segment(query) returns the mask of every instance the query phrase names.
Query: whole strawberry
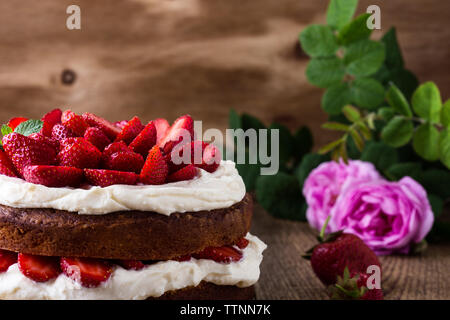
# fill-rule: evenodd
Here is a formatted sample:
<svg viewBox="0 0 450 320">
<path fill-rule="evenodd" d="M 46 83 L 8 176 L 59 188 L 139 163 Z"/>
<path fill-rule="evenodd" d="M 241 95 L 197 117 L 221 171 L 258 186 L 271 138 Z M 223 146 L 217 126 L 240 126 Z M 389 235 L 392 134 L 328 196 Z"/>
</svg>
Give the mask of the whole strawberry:
<svg viewBox="0 0 450 320">
<path fill-rule="evenodd" d="M 347 268 L 350 278 L 361 275 L 366 275 L 368 267 L 373 265 L 377 266 L 381 269 L 381 264 L 375 253 L 358 237 L 352 234 L 348 234 L 341 231 L 331 234 L 325 237 L 324 234 L 328 220 L 327 220 L 318 238 L 321 243 L 310 249 L 304 257 L 310 259 L 313 270 L 322 283 L 328 286 L 335 285 L 339 279 L 344 277 L 344 273 Z"/>
</svg>

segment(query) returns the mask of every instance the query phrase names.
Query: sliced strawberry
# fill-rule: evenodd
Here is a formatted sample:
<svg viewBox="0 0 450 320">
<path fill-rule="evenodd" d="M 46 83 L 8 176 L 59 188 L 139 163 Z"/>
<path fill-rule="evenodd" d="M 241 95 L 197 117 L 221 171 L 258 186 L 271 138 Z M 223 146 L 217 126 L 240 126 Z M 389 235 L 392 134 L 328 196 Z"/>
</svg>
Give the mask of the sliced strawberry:
<svg viewBox="0 0 450 320">
<path fill-rule="evenodd" d="M 125 172 L 112 170 L 94 169 L 85 169 L 84 172 L 87 179 L 91 184 L 96 186 L 105 187 L 116 184 L 135 185 L 138 179 L 138 175 L 132 172 Z"/>
<path fill-rule="evenodd" d="M 171 151 L 170 156 L 170 160 L 168 161 L 169 167 L 169 172 L 174 172 L 179 170 L 184 167 L 188 164 L 193 164 L 197 166 L 203 164 L 203 150 L 209 145 L 205 142 L 201 141 L 193 141 L 189 143 L 182 146 L 179 145 Z M 176 162 L 175 156 L 179 158 Z M 181 159 L 181 163 L 177 163 L 180 161 Z"/>
<path fill-rule="evenodd" d="M 33 133 L 29 135 L 29 138 L 31 138 L 39 142 L 41 142 L 47 144 L 56 150 L 59 150 L 59 141 L 55 139 L 44 135 L 44 134 L 40 132 L 38 133 Z"/>
<path fill-rule="evenodd" d="M 22 174 L 25 166 L 32 165 L 36 165 L 40 164 L 45 165 L 51 165 L 56 163 L 56 150 L 52 147 L 45 143 L 40 142 L 20 134 L 13 132 L 3 137 L 2 141 L 4 149 L 9 158 L 18 172 Z"/>
<path fill-rule="evenodd" d="M 170 126 L 169 122 L 166 119 L 160 118 L 153 120 L 153 122 L 155 126 L 157 134 L 156 143 L 159 143 L 163 137 L 165 137 Z"/>
<path fill-rule="evenodd" d="M 110 277 L 113 270 L 111 265 L 108 261 L 99 259 L 85 258 L 68 258 L 64 257 L 60 259 L 60 265 L 63 272 L 66 276 L 79 283 L 83 286 L 88 288 L 97 287 L 103 282 L 107 281 Z"/>
<path fill-rule="evenodd" d="M 105 162 L 105 168 L 111 170 L 124 171 L 131 172 L 140 173 L 141 170 L 144 164 L 144 159 L 140 154 L 132 152 L 118 152 L 111 155 Z"/>
<path fill-rule="evenodd" d="M 9 267 L 17 262 L 17 253 L 5 250 L 0 249 L 0 273 L 3 272 L 7 271 Z"/>
<path fill-rule="evenodd" d="M 165 154 L 169 154 L 174 147 L 179 143 L 183 141 L 185 143 L 189 142 L 193 139 L 194 135 L 193 128 L 193 122 L 192 118 L 188 115 L 184 115 L 175 120 L 172 126 L 168 130 L 165 136 L 160 140 L 158 144 L 164 152 Z"/>
<path fill-rule="evenodd" d="M 192 164 L 190 164 L 173 173 L 168 176 L 168 182 L 174 182 L 186 180 L 190 180 L 197 176 L 198 172 L 198 169 Z"/>
<path fill-rule="evenodd" d="M 52 135 L 52 130 L 55 125 L 61 123 L 62 110 L 58 109 L 54 109 L 43 116 L 41 119 L 43 122 L 43 128 L 41 129 L 41 133 L 47 137 L 51 137 Z"/>
<path fill-rule="evenodd" d="M 202 163 L 202 164 L 196 166 L 206 171 L 211 173 L 215 171 L 216 171 L 220 164 L 221 159 L 221 155 L 220 151 L 215 145 L 211 144 L 207 145 L 203 152 Z"/>
<path fill-rule="evenodd" d="M 151 184 L 153 185 L 166 183 L 165 182 L 168 175 L 168 166 L 164 157 L 159 147 L 156 144 L 150 151 L 148 155 L 147 159 L 140 174 L 140 179 L 142 183 L 147 184 Z"/>
<path fill-rule="evenodd" d="M 230 246 L 224 246 L 222 247 L 208 247 L 199 253 L 193 254 L 192 256 L 197 259 L 208 259 L 213 260 L 220 263 L 228 263 L 240 261 L 242 257 L 242 253 L 238 250 Z"/>
<path fill-rule="evenodd" d="M 156 143 L 156 138 L 157 134 L 154 122 L 150 121 L 139 134 L 129 145 L 132 150 L 140 154 L 145 158 L 147 157 L 149 151 Z"/>
<path fill-rule="evenodd" d="M 189 255 L 185 255 L 177 257 L 171 260 L 174 260 L 180 262 L 190 261 L 192 257 L 192 256 L 188 254 Z"/>
<path fill-rule="evenodd" d="M 119 152 L 132 152 L 132 150 L 122 141 L 118 141 L 120 142 L 114 142 L 109 145 L 104 149 L 103 154 L 103 159 L 105 160 L 111 156 L 113 154 Z"/>
<path fill-rule="evenodd" d="M 138 260 L 117 260 L 117 264 L 127 270 L 140 270 L 144 268 L 145 266 L 145 265 L 142 261 Z"/>
<path fill-rule="evenodd" d="M 96 168 L 100 162 L 102 154 L 96 147 L 89 142 L 83 138 L 79 138 L 73 143 L 66 144 L 62 149 L 58 155 L 59 164 L 62 166 L 76 167 L 81 169 L 86 168 Z"/>
<path fill-rule="evenodd" d="M 25 167 L 23 174 L 25 180 L 31 183 L 39 184 L 44 185 L 50 187 L 66 187 L 64 186 L 76 187 L 80 185 L 84 177 L 83 170 L 78 168 L 61 166 L 34 165 Z"/>
<path fill-rule="evenodd" d="M 97 127 L 101 129 L 107 135 L 110 140 L 114 140 L 121 131 L 122 130 L 110 122 L 102 118 L 91 113 L 84 113 L 82 116 L 87 123 L 91 126 Z"/>
<path fill-rule="evenodd" d="M 61 124 L 57 124 L 53 126 L 52 131 L 51 137 L 56 140 L 59 141 L 71 137 L 75 137 L 76 135 L 69 129 L 68 128 Z"/>
<path fill-rule="evenodd" d="M 131 143 L 139 134 L 144 128 L 140 120 L 137 116 L 135 116 L 127 123 L 122 130 L 117 136 L 115 141 L 124 141 L 127 145 Z"/>
<path fill-rule="evenodd" d="M 90 127 L 85 131 L 84 138 L 95 146 L 101 151 L 103 151 L 111 142 L 110 140 L 102 130 L 96 127 Z"/>
<path fill-rule="evenodd" d="M 30 119 L 21 117 L 16 117 L 11 119 L 10 119 L 8 123 L 8 126 L 14 131 L 17 126 L 21 123 L 26 121 Z"/>
<path fill-rule="evenodd" d="M 41 256 L 19 253 L 18 257 L 18 261 L 19 269 L 23 275 L 37 282 L 45 282 L 51 279 L 55 278 L 61 273 L 59 265 L 59 259 L 55 257 Z"/>
<path fill-rule="evenodd" d="M 1 150 L 0 151 L 0 174 L 12 177 L 17 177 L 17 174 L 15 173 L 15 169 L 12 163 L 5 152 Z"/>
<path fill-rule="evenodd" d="M 249 242 L 250 241 L 245 238 L 241 238 L 235 245 L 239 248 L 242 249 L 244 249 L 248 246 Z"/>
<path fill-rule="evenodd" d="M 89 126 L 82 116 L 76 114 L 70 110 L 65 110 L 67 111 L 64 111 L 61 118 L 62 124 L 66 126 L 68 128 L 78 136 L 83 136 L 86 130 Z"/>
<path fill-rule="evenodd" d="M 119 128 L 122 129 L 128 124 L 128 121 L 126 120 L 122 120 L 120 121 L 114 122 L 114 125 Z"/>
</svg>

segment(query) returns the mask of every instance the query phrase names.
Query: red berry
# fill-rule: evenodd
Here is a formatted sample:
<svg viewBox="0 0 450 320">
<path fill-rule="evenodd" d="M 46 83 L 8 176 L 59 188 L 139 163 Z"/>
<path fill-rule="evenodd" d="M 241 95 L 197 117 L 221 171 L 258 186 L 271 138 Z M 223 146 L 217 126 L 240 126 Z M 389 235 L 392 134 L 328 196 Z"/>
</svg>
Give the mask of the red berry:
<svg viewBox="0 0 450 320">
<path fill-rule="evenodd" d="M 142 183 L 147 184 L 153 184 L 151 185 L 161 184 L 165 183 L 168 175 L 168 166 L 164 157 L 159 147 L 156 144 L 150 151 L 140 174 L 140 179 Z"/>
<path fill-rule="evenodd" d="M 140 154 L 132 152 L 118 152 L 111 155 L 105 162 L 105 168 L 111 170 L 123 171 L 139 173 L 144 165 L 144 159 Z"/>
<path fill-rule="evenodd" d="M 110 170 L 96 169 L 85 169 L 84 171 L 86 179 L 93 185 L 99 186 L 101 187 L 105 187 L 116 184 L 135 185 L 138 179 L 138 175 L 132 172 L 126 172 Z"/>
<path fill-rule="evenodd" d="M 101 129 L 94 127 L 90 127 L 85 131 L 84 138 L 95 146 L 101 151 L 103 151 L 111 142 L 110 140 Z"/>
<path fill-rule="evenodd" d="M 122 120 L 120 121 L 114 122 L 114 125 L 119 128 L 122 129 L 128 124 L 128 121 L 126 120 Z"/>
<path fill-rule="evenodd" d="M 0 174 L 6 175 L 12 177 L 17 177 L 17 174 L 15 173 L 15 169 L 12 163 L 4 151 L 0 150 Z"/>
<path fill-rule="evenodd" d="M 213 260 L 220 263 L 227 263 L 236 262 L 242 259 L 242 253 L 238 250 L 230 246 L 224 246 L 222 247 L 207 247 L 202 251 L 198 253 L 191 255 L 197 259 L 208 259 Z"/>
<path fill-rule="evenodd" d="M 14 131 L 17 126 L 21 123 L 26 121 L 30 119 L 27 118 L 19 117 L 9 119 L 8 126 Z"/>
<path fill-rule="evenodd" d="M 177 257 L 172 259 L 173 260 L 180 262 L 190 261 L 192 257 L 192 256 L 188 254 L 189 255 L 185 255 Z"/>
<path fill-rule="evenodd" d="M 122 130 L 117 136 L 115 141 L 124 141 L 127 145 L 131 143 L 139 134 L 144 128 L 140 120 L 137 116 L 135 116 L 126 124 Z"/>
<path fill-rule="evenodd" d="M 132 152 L 132 150 L 122 141 L 118 141 L 120 142 L 114 142 L 107 146 L 104 150 L 102 156 L 103 160 L 105 160 L 109 158 L 112 154 L 119 152 Z"/>
<path fill-rule="evenodd" d="M 51 137 L 56 140 L 59 141 L 72 137 L 73 137 L 77 136 L 69 129 L 63 125 L 61 124 L 57 124 L 53 126 L 52 131 Z"/>
<path fill-rule="evenodd" d="M 145 159 L 147 156 L 149 151 L 156 143 L 156 134 L 157 136 L 155 125 L 153 121 L 150 121 L 144 128 L 130 144 L 129 147 L 135 152 L 141 154 Z"/>
<path fill-rule="evenodd" d="M 145 265 L 142 261 L 138 260 L 118 260 L 117 263 L 119 265 L 125 269 L 128 270 L 140 270 L 144 268 L 145 266 Z"/>
<path fill-rule="evenodd" d="M 248 246 L 249 242 L 250 241 L 245 238 L 241 238 L 236 244 L 237 247 L 241 249 L 244 249 Z"/>
<path fill-rule="evenodd" d="M 17 254 L 18 253 L 0 249 L 0 273 L 2 272 L 6 272 L 11 265 L 16 263 L 17 261 Z"/>
<path fill-rule="evenodd" d="M 58 155 L 59 164 L 62 166 L 76 167 L 81 169 L 86 168 L 96 168 L 100 162 L 102 154 L 96 147 L 89 142 L 83 138 L 79 138 L 72 143 L 66 144 L 62 149 Z"/>
<path fill-rule="evenodd" d="M 60 259 L 60 265 L 63 272 L 66 276 L 79 283 L 83 286 L 90 288 L 99 286 L 103 282 L 107 281 L 110 277 L 113 270 L 111 264 L 105 260 L 88 258 L 66 258 L 64 257 Z"/>
<path fill-rule="evenodd" d="M 174 121 L 173 125 L 169 128 L 165 136 L 160 140 L 158 144 L 164 152 L 165 154 L 169 154 L 176 145 L 181 142 L 184 144 L 189 142 L 194 139 L 193 122 L 192 118 L 188 115 L 183 115 L 185 116 L 180 117 Z"/>
<path fill-rule="evenodd" d="M 108 137 L 111 140 L 115 140 L 117 136 L 121 131 L 121 129 L 110 122 L 96 115 L 89 113 L 84 113 L 82 116 L 84 119 L 88 124 L 88 125 L 100 128 Z"/>
<path fill-rule="evenodd" d="M 59 141 L 55 139 L 44 135 L 40 132 L 38 133 L 34 133 L 29 135 L 29 138 L 31 138 L 37 141 L 48 144 L 49 145 L 56 150 L 59 150 Z"/>
<path fill-rule="evenodd" d="M 64 186 L 76 187 L 80 185 L 84 177 L 83 170 L 78 168 L 61 166 L 34 165 L 25 167 L 23 175 L 25 180 L 32 183 L 44 185 L 50 187 L 66 187 Z"/>
<path fill-rule="evenodd" d="M 207 145 L 203 152 L 202 162 L 198 167 L 206 171 L 211 173 L 215 171 L 216 171 L 220 164 L 221 158 L 221 154 L 219 150 L 215 145 L 211 144 L 210 144 L 208 145 Z"/>
<path fill-rule="evenodd" d="M 61 123 L 62 110 L 58 109 L 54 109 L 43 116 L 41 119 L 43 122 L 43 127 L 41 131 L 42 134 L 48 137 L 52 137 L 52 130 L 54 126 L 55 125 Z"/>
<path fill-rule="evenodd" d="M 185 167 L 184 167 L 173 173 L 168 176 L 168 182 L 174 182 L 186 180 L 190 180 L 197 176 L 198 170 L 193 164 L 190 164 Z"/>
<path fill-rule="evenodd" d="M 19 253 L 18 257 L 18 261 L 19 269 L 25 276 L 37 282 L 45 282 L 51 279 L 55 278 L 61 273 L 59 265 L 59 259 L 55 257 L 41 256 Z"/>
<path fill-rule="evenodd" d="M 158 118 L 158 119 L 153 120 L 157 134 L 156 141 L 157 145 L 161 140 L 167 133 L 167 132 L 169 129 L 170 125 L 168 121 L 167 120 L 162 118 Z"/>
<path fill-rule="evenodd" d="M 64 111 L 61 118 L 62 124 L 68 128 L 78 136 L 83 136 L 86 130 L 89 126 L 82 116 L 76 114 L 70 110 L 65 110 L 67 111 Z"/>
<path fill-rule="evenodd" d="M 29 165 L 51 165 L 56 163 L 56 150 L 52 147 L 45 143 L 34 140 L 18 133 L 13 132 L 3 137 L 2 141 L 4 149 L 9 158 L 18 172 L 22 174 L 25 167 Z"/>
</svg>

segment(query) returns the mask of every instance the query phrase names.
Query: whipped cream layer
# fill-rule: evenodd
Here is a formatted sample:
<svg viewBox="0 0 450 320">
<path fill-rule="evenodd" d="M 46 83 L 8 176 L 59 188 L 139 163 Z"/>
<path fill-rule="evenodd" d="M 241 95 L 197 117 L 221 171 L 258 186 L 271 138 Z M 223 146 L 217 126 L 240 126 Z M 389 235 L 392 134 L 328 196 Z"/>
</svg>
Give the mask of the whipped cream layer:
<svg viewBox="0 0 450 320">
<path fill-rule="evenodd" d="M 255 236 L 248 233 L 246 237 L 249 241 L 249 245 L 243 250 L 243 258 L 238 262 L 227 264 L 218 263 L 211 260 L 202 259 L 198 260 L 193 258 L 189 261 L 182 262 L 172 261 L 166 261 L 146 266 L 145 268 L 137 271 L 133 270 L 126 270 L 121 267 L 117 266 L 108 280 L 98 287 L 94 288 L 86 288 L 62 274 L 55 279 L 41 283 L 29 279 L 20 272 L 17 264 L 11 265 L 7 271 L 0 274 L 0 299 L 40 299 L 51 299 L 55 300 L 76 299 L 108 300 L 117 299 L 145 299 L 149 297 L 158 297 L 169 291 L 175 290 L 198 285 L 202 280 L 219 285 L 234 285 L 240 287 L 247 287 L 253 285 L 259 279 L 260 271 L 259 267 L 263 257 L 262 252 L 266 249 L 266 245 Z"/>
<path fill-rule="evenodd" d="M 210 173 L 200 169 L 198 177 L 191 180 L 177 182 L 160 185 L 113 185 L 105 188 L 94 186 L 86 188 L 52 188 L 27 182 L 21 179 L 0 175 L 0 204 L 18 208 L 49 208 L 77 212 L 81 214 L 105 214 L 113 212 L 134 210 L 155 212 L 166 215 L 176 212 L 183 212 L 219 209 L 229 207 L 242 200 L 245 195 L 245 186 L 236 168 L 233 161 L 222 161 L 216 172 Z"/>
</svg>

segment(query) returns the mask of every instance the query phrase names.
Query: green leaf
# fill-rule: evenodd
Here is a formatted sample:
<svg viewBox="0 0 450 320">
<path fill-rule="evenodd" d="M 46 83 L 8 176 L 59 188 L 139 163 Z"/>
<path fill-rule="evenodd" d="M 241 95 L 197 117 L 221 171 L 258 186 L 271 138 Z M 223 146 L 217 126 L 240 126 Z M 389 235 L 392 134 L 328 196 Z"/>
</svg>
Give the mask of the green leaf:
<svg viewBox="0 0 450 320">
<path fill-rule="evenodd" d="M 1 128 L 1 132 L 3 136 L 7 135 L 8 134 L 13 132 L 13 131 L 8 125 L 4 124 Z"/>
<path fill-rule="evenodd" d="M 20 133 L 21 134 L 25 136 L 28 136 L 34 133 L 37 133 L 41 131 L 43 124 L 44 123 L 40 120 L 28 120 L 26 121 L 21 123 L 15 128 L 14 132 Z"/>
<path fill-rule="evenodd" d="M 450 125 L 450 99 L 443 104 L 441 112 L 441 121 L 442 125 L 449 127 Z"/>
<path fill-rule="evenodd" d="M 313 144 L 313 136 L 309 128 L 305 126 L 302 126 L 295 132 L 294 137 L 294 156 L 295 156 L 297 160 L 301 160 L 305 154 L 306 154 L 312 150 Z"/>
<path fill-rule="evenodd" d="M 436 85 L 432 82 L 426 82 L 418 87 L 414 93 L 412 97 L 412 106 L 415 113 L 419 116 L 430 121 L 430 122 L 435 123 L 439 122 L 442 103 L 440 94 L 439 90 Z"/>
<path fill-rule="evenodd" d="M 350 133 L 351 136 L 355 145 L 361 153 L 364 148 L 364 141 L 358 131 L 354 130 L 351 130 Z"/>
<path fill-rule="evenodd" d="M 342 111 L 344 115 L 350 122 L 354 123 L 360 120 L 361 119 L 361 115 L 360 111 L 356 108 L 350 105 L 345 105 Z"/>
<path fill-rule="evenodd" d="M 382 65 L 385 58 L 385 49 L 382 43 L 370 40 L 362 40 L 348 46 L 347 50 L 344 56 L 344 62 L 346 66 L 346 72 L 350 74 L 358 77 L 362 77 L 371 75 L 375 73 L 379 70 Z"/>
<path fill-rule="evenodd" d="M 387 121 L 386 122 L 390 120 L 394 117 L 396 113 L 394 109 L 391 107 L 381 107 L 378 111 L 378 116 L 380 116 L 383 120 Z"/>
<path fill-rule="evenodd" d="M 301 45 L 303 49 L 309 56 L 314 57 L 328 57 L 334 55 L 338 49 L 338 45 L 336 37 L 332 30 L 329 26 L 319 25 L 310 25 L 304 29 L 301 33 L 299 38 Z"/>
<path fill-rule="evenodd" d="M 350 103 L 351 100 L 350 89 L 347 83 L 336 83 L 328 88 L 322 98 L 321 103 L 323 110 L 329 114 L 334 115 L 341 113 L 342 108 L 346 105 Z"/>
<path fill-rule="evenodd" d="M 386 95 L 386 99 L 392 108 L 396 110 L 398 113 L 408 117 L 412 117 L 413 115 L 409 104 L 402 92 L 400 91 L 396 85 L 392 83 L 389 88 Z"/>
<path fill-rule="evenodd" d="M 372 29 L 367 28 L 367 20 L 370 15 L 366 13 L 357 17 L 349 23 L 344 26 L 339 30 L 338 39 L 341 44 L 346 45 L 350 43 L 369 38 L 372 32 Z"/>
<path fill-rule="evenodd" d="M 328 25 L 329 25 L 337 29 L 341 28 L 345 25 L 350 22 L 356 10 L 358 4 L 358 0 L 331 0 L 328 7 L 327 12 L 327 17 L 326 15 Z"/>
<path fill-rule="evenodd" d="M 288 128 L 278 123 L 273 123 L 268 129 L 279 129 L 279 159 L 280 163 L 286 163 L 290 159 L 293 154 L 294 140 Z M 270 150 L 270 132 L 268 135 L 268 150 Z"/>
<path fill-rule="evenodd" d="M 413 135 L 414 129 L 413 123 L 411 121 L 400 116 L 396 116 L 388 122 L 386 126 L 382 129 L 381 133 L 381 137 L 386 144 L 395 147 L 400 147 L 407 144 L 411 139 Z"/>
<path fill-rule="evenodd" d="M 312 170 L 322 163 L 330 160 L 330 157 L 326 155 L 321 155 L 314 153 L 309 153 L 304 156 L 300 164 L 295 171 L 295 175 L 301 188 L 303 188 L 303 186 L 304 182 Z"/>
<path fill-rule="evenodd" d="M 435 194 L 439 196 L 444 199 L 450 198 L 450 188 L 448 187 L 450 184 L 450 170 L 433 169 L 429 169 L 422 172 L 420 177 L 418 180 L 427 191 L 429 193 Z"/>
<path fill-rule="evenodd" d="M 242 164 L 236 164 L 236 168 L 238 171 L 244 182 L 247 192 L 253 191 L 255 188 L 256 181 L 257 179 L 260 175 L 261 164 L 249 164 L 247 160 L 246 163 Z"/>
<path fill-rule="evenodd" d="M 388 80 L 395 84 L 403 94 L 404 94 L 408 101 L 410 100 L 413 93 L 417 88 L 419 83 L 417 77 L 413 73 L 408 70 L 402 69 L 395 69 L 390 71 Z"/>
<path fill-rule="evenodd" d="M 374 79 L 366 78 L 361 78 L 353 81 L 351 88 L 351 92 L 352 102 L 361 107 L 369 109 L 374 109 L 380 105 L 383 101 L 385 96 L 385 90 L 382 84 Z"/>
<path fill-rule="evenodd" d="M 428 194 L 428 199 L 432 208 L 433 213 L 436 219 L 437 218 L 441 215 L 444 207 L 444 200 L 438 196 L 434 194 Z"/>
<path fill-rule="evenodd" d="M 350 128 L 350 126 L 346 124 L 344 124 L 337 122 L 327 122 L 323 124 L 322 125 L 321 127 L 325 129 L 337 131 L 342 131 L 347 132 Z"/>
<path fill-rule="evenodd" d="M 322 58 L 324 59 L 315 58 L 311 59 L 307 67 L 306 71 L 306 75 L 310 83 L 322 88 L 326 88 L 343 80 L 345 73 L 344 66 L 341 59 L 335 57 L 333 58 Z"/>
<path fill-rule="evenodd" d="M 299 185 L 297 180 L 294 176 L 281 172 L 280 172 L 275 175 L 267 175 L 261 176 L 257 179 L 255 192 L 258 203 L 267 211 L 272 215 L 278 218 L 297 220 L 302 220 L 304 216 L 302 209 L 304 205 L 304 199 Z"/>
<path fill-rule="evenodd" d="M 443 164 L 448 168 L 450 169 L 450 127 L 448 127 L 440 132 L 439 146 L 440 154 L 440 159 Z"/>
<path fill-rule="evenodd" d="M 326 154 L 329 152 L 333 150 L 339 146 L 343 143 L 343 141 L 342 139 L 338 139 L 340 140 L 333 141 L 324 146 L 319 149 L 318 153 L 324 155 L 322 154 Z"/>
<path fill-rule="evenodd" d="M 403 68 L 404 64 L 402 55 L 397 39 L 396 33 L 396 29 L 393 27 L 387 31 L 384 35 L 381 40 L 384 44 L 386 49 L 386 56 L 385 63 L 389 69 L 399 68 Z"/>
<path fill-rule="evenodd" d="M 417 162 L 399 162 L 401 163 L 396 163 L 389 167 L 386 171 L 388 175 L 389 176 L 393 178 L 393 180 L 399 180 L 404 177 L 407 176 L 411 177 L 416 180 L 420 177 L 421 172 L 422 168 L 421 164 Z"/>
<path fill-rule="evenodd" d="M 439 132 L 431 123 L 426 123 L 419 126 L 416 131 L 413 137 L 413 146 L 416 153 L 426 160 L 431 161 L 435 161 L 439 159 Z"/>
<path fill-rule="evenodd" d="M 237 129 L 242 128 L 242 123 L 240 115 L 233 109 L 230 109 L 229 114 L 229 128 L 234 130 Z"/>
<path fill-rule="evenodd" d="M 384 142 L 377 142 L 373 141 L 369 143 L 368 142 L 361 155 L 361 160 L 366 161 L 372 162 L 376 167 L 379 171 L 383 172 L 394 164 L 398 162 L 398 154 L 396 149 L 383 143 Z"/>
</svg>

